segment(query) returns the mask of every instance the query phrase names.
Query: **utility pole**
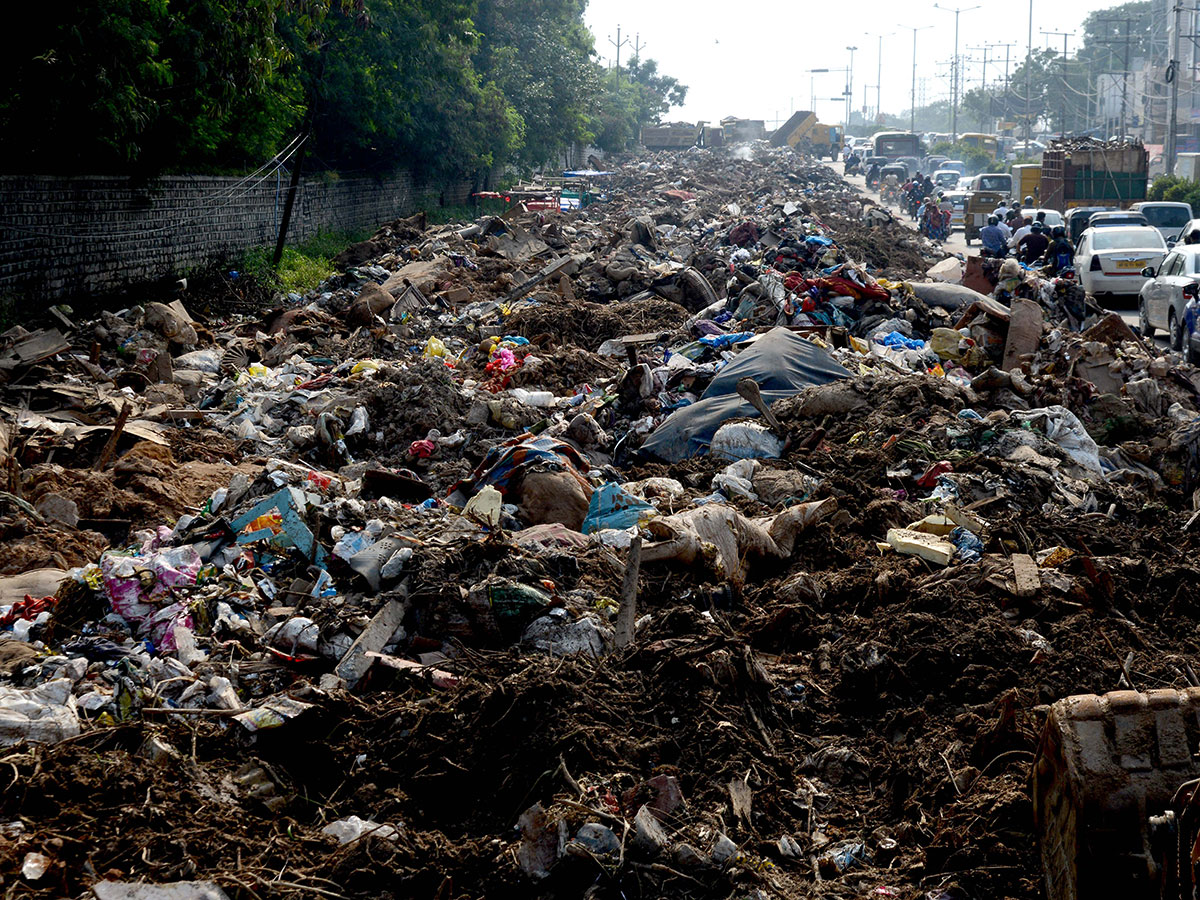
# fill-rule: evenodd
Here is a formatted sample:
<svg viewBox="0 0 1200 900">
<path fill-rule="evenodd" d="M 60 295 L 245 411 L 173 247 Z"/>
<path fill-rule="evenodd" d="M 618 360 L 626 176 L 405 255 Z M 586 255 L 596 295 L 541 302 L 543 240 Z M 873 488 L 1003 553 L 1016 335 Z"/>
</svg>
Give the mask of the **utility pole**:
<svg viewBox="0 0 1200 900">
<path fill-rule="evenodd" d="M 912 82 L 910 98 L 910 131 L 915 133 L 915 113 L 917 105 L 917 31 L 924 30 L 934 27 L 931 25 L 917 27 L 906 25 L 901 25 L 897 27 L 910 28 L 913 33 L 912 72 Z"/>
<path fill-rule="evenodd" d="M 959 47 L 959 17 L 961 13 L 975 10 L 982 7 L 978 6 L 963 8 L 953 8 L 943 7 L 935 2 L 934 7 L 944 11 L 953 12 L 955 16 L 955 32 L 954 59 L 952 87 L 952 144 L 957 142 L 958 97 Z"/>
<path fill-rule="evenodd" d="M 983 54 L 981 79 L 980 83 L 981 95 L 986 96 L 987 80 L 987 69 L 990 46 L 986 44 L 981 47 L 968 47 L 968 51 L 982 50 Z M 981 131 L 986 130 L 985 117 L 982 113 L 978 124 Z"/>
<path fill-rule="evenodd" d="M 1167 75 L 1171 87 L 1170 102 L 1170 116 L 1165 151 L 1165 174 L 1173 176 L 1177 159 L 1178 102 L 1180 69 L 1180 60 L 1179 43 L 1181 24 L 1182 0 L 1178 0 L 1173 8 L 1173 28 L 1171 58 Z"/>
<path fill-rule="evenodd" d="M 1096 42 L 1108 45 L 1119 43 L 1123 44 L 1121 102 L 1120 125 L 1120 134 L 1123 139 L 1127 131 L 1128 84 L 1129 70 L 1129 58 L 1131 39 L 1130 29 L 1131 25 L 1131 19 L 1127 17 L 1124 21 L 1124 36 L 1119 40 L 1114 38 Z M 1101 24 L 1107 25 L 1111 21 L 1118 20 L 1102 20 Z M 1112 53 L 1110 46 L 1110 62 Z"/>
<path fill-rule="evenodd" d="M 991 46 L 996 47 L 1005 47 L 1004 92 L 1005 102 L 1005 110 L 1008 109 L 1009 86 L 1010 66 L 1011 57 L 1010 53 L 1011 49 L 1016 44 L 1011 43 L 996 43 Z M 989 112 L 994 112 L 994 106 L 990 106 Z M 996 117 L 991 118 L 996 119 Z"/>
<path fill-rule="evenodd" d="M 877 57 L 877 81 L 875 86 L 876 90 L 876 105 L 875 114 L 877 120 L 881 110 L 881 95 L 882 73 L 882 41 L 884 37 L 894 36 L 895 32 L 884 34 L 875 34 L 878 40 Z"/>
<path fill-rule="evenodd" d="M 1059 32 L 1042 30 L 1041 34 L 1048 36 L 1063 36 L 1063 54 L 1061 66 L 1061 79 L 1062 83 L 1060 137 L 1065 140 L 1066 128 L 1066 113 L 1067 83 L 1066 70 L 1068 47 L 1068 40 L 1075 32 Z"/>
<path fill-rule="evenodd" d="M 620 57 L 622 47 L 629 45 L 628 37 L 622 40 L 621 35 L 621 24 L 618 24 L 617 38 L 615 41 L 610 37 L 608 41 L 616 47 L 616 71 L 617 85 L 619 88 L 621 80 Z"/>
<path fill-rule="evenodd" d="M 850 53 L 850 62 L 847 71 L 847 80 L 845 96 L 846 108 L 845 126 L 847 134 L 850 129 L 852 109 L 853 81 L 853 57 L 854 53 L 858 48 L 855 46 L 847 46 L 846 48 Z"/>
<path fill-rule="evenodd" d="M 1025 135 L 1026 149 L 1028 149 L 1031 138 L 1031 110 L 1030 106 L 1032 89 L 1031 85 L 1032 67 L 1032 44 L 1033 22 L 1033 0 L 1029 0 L 1028 35 L 1026 66 L 1025 124 Z"/>
</svg>

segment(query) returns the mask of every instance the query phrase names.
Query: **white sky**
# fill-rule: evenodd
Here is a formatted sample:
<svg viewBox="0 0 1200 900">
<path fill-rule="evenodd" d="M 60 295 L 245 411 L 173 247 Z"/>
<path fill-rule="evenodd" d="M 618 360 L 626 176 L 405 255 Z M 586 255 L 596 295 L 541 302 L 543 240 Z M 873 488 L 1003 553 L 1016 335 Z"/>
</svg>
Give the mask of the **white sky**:
<svg viewBox="0 0 1200 900">
<path fill-rule="evenodd" d="M 812 90 L 820 120 L 832 123 L 844 119 L 844 100 L 846 72 L 810 75 L 808 68 L 846 68 L 851 62 L 847 46 L 859 47 L 853 55 L 853 93 L 855 110 L 864 106 L 864 85 L 868 85 L 867 105 L 876 107 L 876 81 L 882 81 L 880 101 L 884 112 L 897 114 L 911 106 L 913 31 L 900 25 L 933 26 L 917 32 L 917 102 L 950 97 L 949 64 L 954 55 L 955 14 L 935 8 L 933 0 L 862 0 L 846 3 L 805 0 L 741 0 L 737 2 L 638 0 L 590 0 L 585 19 L 596 37 L 596 50 L 608 65 L 616 55 L 617 26 L 621 25 L 622 63 L 628 59 L 638 38 L 644 47 L 642 57 L 658 59 L 660 71 L 676 77 L 689 87 L 687 104 L 668 113 L 668 121 L 716 121 L 728 115 L 766 119 L 768 129 L 796 109 L 809 109 Z M 947 0 L 940 5 L 961 8 L 959 42 L 965 89 L 980 85 L 984 44 L 1009 44 L 1013 68 L 1026 55 L 1029 6 L 1021 0 Z M 1073 55 L 1084 18 L 1092 11 L 1119 5 L 1113 0 L 1081 0 L 1067 3 L 1033 0 L 1033 47 L 1051 46 L 1061 51 L 1063 36 L 1045 36 L 1042 31 L 1075 32 L 1067 47 Z M 1003 81 L 1005 47 L 995 45 L 988 52 L 987 81 Z M 876 78 L 880 32 L 886 35 L 882 42 L 882 78 Z"/>
</svg>

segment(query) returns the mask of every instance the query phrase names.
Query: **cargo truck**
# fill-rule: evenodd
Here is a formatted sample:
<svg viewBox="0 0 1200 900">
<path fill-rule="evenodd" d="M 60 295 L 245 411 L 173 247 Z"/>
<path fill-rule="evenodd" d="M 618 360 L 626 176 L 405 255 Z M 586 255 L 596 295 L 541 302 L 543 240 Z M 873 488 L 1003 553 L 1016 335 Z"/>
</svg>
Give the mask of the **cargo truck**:
<svg viewBox="0 0 1200 900">
<path fill-rule="evenodd" d="M 1109 142 L 1090 141 L 1066 143 L 1055 142 L 1042 154 L 1040 206 L 1064 211 L 1081 206 L 1100 206 L 1127 209 L 1132 203 L 1146 199 L 1148 172 L 1148 154 L 1142 143 L 1118 141 Z"/>
</svg>

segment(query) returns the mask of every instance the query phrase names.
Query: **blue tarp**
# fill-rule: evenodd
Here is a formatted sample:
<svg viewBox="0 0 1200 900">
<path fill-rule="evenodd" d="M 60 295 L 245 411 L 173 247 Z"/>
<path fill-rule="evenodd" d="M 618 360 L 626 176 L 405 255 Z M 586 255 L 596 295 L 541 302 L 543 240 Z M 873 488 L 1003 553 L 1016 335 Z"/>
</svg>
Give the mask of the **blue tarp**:
<svg viewBox="0 0 1200 900">
<path fill-rule="evenodd" d="M 850 375 L 825 349 L 779 326 L 742 351 L 718 373 L 697 403 L 675 411 L 648 437 L 642 448 L 643 453 L 672 463 L 706 452 L 717 429 L 730 419 L 758 417 L 757 411 L 736 393 L 736 384 L 741 377 L 751 377 L 759 384 L 764 401 L 768 404 L 795 395 L 808 386 L 829 383 Z"/>
</svg>

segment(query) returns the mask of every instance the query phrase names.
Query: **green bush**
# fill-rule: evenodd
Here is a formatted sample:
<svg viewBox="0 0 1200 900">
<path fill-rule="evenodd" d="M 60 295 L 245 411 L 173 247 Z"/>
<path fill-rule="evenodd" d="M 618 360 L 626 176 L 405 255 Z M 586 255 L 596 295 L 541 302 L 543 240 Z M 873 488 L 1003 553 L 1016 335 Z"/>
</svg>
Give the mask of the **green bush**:
<svg viewBox="0 0 1200 900">
<path fill-rule="evenodd" d="M 1147 193 L 1147 199 L 1154 201 L 1186 202 L 1191 205 L 1194 217 L 1200 209 L 1200 184 L 1181 177 L 1163 175 L 1155 179 Z"/>
</svg>

